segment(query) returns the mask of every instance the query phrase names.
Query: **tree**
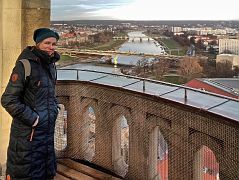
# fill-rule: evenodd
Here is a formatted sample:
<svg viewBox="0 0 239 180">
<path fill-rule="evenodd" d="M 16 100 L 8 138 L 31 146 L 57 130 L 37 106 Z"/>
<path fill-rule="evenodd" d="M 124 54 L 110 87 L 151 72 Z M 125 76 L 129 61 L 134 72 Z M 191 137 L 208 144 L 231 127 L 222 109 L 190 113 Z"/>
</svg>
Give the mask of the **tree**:
<svg viewBox="0 0 239 180">
<path fill-rule="evenodd" d="M 199 58 L 199 63 L 200 65 L 203 69 L 202 74 L 203 72 L 203 77 L 212 78 L 217 77 L 216 72 L 216 60 L 214 59 L 205 59 L 201 58 L 200 60 Z"/>
<path fill-rule="evenodd" d="M 201 75 L 202 70 L 203 70 L 201 66 L 199 65 L 198 60 L 197 58 L 191 57 L 186 57 L 180 61 L 179 71 L 181 75 L 185 76 L 188 80 L 191 79 L 195 78 L 196 77 L 200 77 Z"/>
<path fill-rule="evenodd" d="M 195 39 L 197 39 L 193 36 L 189 39 L 190 43 L 190 44 L 194 44 L 195 46 Z"/>
<path fill-rule="evenodd" d="M 238 77 L 239 75 L 239 67 L 237 66 L 235 66 L 234 69 L 234 76 Z"/>
<path fill-rule="evenodd" d="M 224 60 L 226 61 L 217 62 L 216 67 L 217 77 L 221 77 L 222 79 L 222 77 L 227 78 L 233 77 L 234 73 L 234 71 L 232 69 L 232 63 L 229 61 Z"/>
<path fill-rule="evenodd" d="M 211 45 L 218 45 L 218 44 L 217 40 L 214 40 L 209 43 Z"/>
<path fill-rule="evenodd" d="M 169 60 L 164 59 L 160 59 L 159 61 L 154 64 L 153 65 L 153 73 L 157 79 L 161 79 L 163 78 L 163 74 L 164 75 L 168 72 L 170 65 L 170 64 Z"/>
<path fill-rule="evenodd" d="M 200 39 L 199 39 L 196 44 L 197 48 L 201 49 L 205 49 L 205 47 L 202 40 Z"/>
</svg>

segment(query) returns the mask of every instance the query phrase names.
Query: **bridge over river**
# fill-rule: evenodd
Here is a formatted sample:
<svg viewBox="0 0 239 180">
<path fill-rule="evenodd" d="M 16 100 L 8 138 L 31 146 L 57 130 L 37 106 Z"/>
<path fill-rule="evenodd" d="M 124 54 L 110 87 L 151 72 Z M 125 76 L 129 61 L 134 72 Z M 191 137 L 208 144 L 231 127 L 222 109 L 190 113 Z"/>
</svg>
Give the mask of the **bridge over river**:
<svg viewBox="0 0 239 180">
<path fill-rule="evenodd" d="M 151 57 L 155 57 L 167 59 L 171 59 L 175 60 L 182 59 L 184 56 L 171 55 L 166 53 L 156 54 L 158 53 L 141 53 L 129 51 L 128 52 L 122 51 L 112 51 L 108 50 L 106 51 L 100 50 L 96 50 L 78 49 L 74 49 L 62 48 L 58 48 L 58 50 L 61 54 L 66 55 L 73 56 L 71 57 L 76 57 L 79 55 L 89 55 L 106 56 L 113 56 L 118 54 L 123 55 L 130 56 L 135 55 L 133 56 Z"/>
</svg>

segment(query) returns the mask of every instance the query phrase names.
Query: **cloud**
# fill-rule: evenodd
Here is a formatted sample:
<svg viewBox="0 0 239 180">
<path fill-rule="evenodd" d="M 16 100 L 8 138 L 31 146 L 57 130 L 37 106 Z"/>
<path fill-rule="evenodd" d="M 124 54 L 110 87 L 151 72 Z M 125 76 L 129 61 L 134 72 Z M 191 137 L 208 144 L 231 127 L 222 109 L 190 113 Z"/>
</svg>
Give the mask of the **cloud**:
<svg viewBox="0 0 239 180">
<path fill-rule="evenodd" d="M 229 0 L 225 3 L 221 3 L 213 1 L 201 0 L 196 3 L 189 0 L 180 0 L 182 1 L 174 0 L 109 0 L 51 0 L 52 5 L 51 8 L 51 20 L 73 20 L 94 19 L 92 20 L 101 19 L 109 19 L 132 20 L 224 20 L 239 19 L 237 6 L 232 6 L 232 4 L 235 4 L 234 0 Z"/>
<path fill-rule="evenodd" d="M 72 20 L 81 19 L 93 19 L 97 18 L 99 19 L 103 18 L 108 19 L 115 19 L 110 16 L 111 15 L 107 16 L 99 14 L 98 15 L 98 11 L 104 9 L 113 9 L 129 3 L 135 0 L 52 0 L 51 3 L 51 19 L 54 20 L 69 20 L 74 19 Z"/>
</svg>

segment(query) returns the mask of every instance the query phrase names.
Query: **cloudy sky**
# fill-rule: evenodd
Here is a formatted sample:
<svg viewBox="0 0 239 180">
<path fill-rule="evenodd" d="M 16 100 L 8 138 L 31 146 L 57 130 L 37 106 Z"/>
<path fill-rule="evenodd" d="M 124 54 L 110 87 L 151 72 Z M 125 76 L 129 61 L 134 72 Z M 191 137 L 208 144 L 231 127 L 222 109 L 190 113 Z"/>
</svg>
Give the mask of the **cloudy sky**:
<svg viewBox="0 0 239 180">
<path fill-rule="evenodd" d="M 239 20 L 238 6 L 236 5 L 237 0 L 227 0 L 222 3 L 217 0 L 200 0 L 196 1 L 190 0 L 126 0 L 51 0 L 51 20 L 97 20 L 101 19 L 106 20 L 112 19 L 121 20 Z"/>
</svg>

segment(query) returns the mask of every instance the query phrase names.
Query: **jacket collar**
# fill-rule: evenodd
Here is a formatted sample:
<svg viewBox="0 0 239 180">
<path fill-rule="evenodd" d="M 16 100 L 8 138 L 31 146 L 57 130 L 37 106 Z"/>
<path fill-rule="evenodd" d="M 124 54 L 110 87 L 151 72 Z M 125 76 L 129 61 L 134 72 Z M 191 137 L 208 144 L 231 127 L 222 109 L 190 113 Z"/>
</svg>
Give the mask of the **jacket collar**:
<svg viewBox="0 0 239 180">
<path fill-rule="evenodd" d="M 21 59 L 27 59 L 39 62 L 46 62 L 48 64 L 58 62 L 56 61 L 60 60 L 60 56 L 58 52 L 55 51 L 53 55 L 54 56 L 50 56 L 46 53 L 45 52 L 38 49 L 34 46 L 29 46 L 25 48 L 22 52 L 17 59 L 17 61 Z"/>
</svg>

